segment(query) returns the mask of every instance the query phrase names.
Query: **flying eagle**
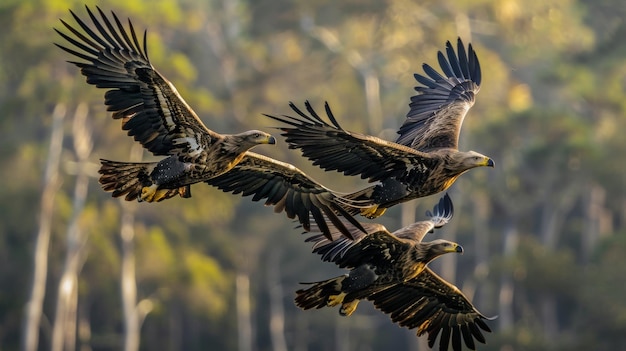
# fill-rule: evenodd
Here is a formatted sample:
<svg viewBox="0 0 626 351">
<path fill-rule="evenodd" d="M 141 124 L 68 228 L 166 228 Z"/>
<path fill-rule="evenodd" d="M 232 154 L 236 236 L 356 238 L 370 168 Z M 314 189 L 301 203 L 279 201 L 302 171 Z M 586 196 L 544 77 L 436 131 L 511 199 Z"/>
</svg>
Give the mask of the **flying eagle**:
<svg viewBox="0 0 626 351">
<path fill-rule="evenodd" d="M 61 20 L 63 24 L 75 37 L 54 30 L 75 47 L 71 48 L 57 44 L 60 48 L 86 62 L 69 61 L 80 68 L 88 83 L 106 89 L 105 102 L 114 119 L 120 119 L 124 130 L 144 147 L 156 156 L 168 156 L 159 162 L 136 163 L 102 160 L 100 181 L 104 190 L 113 192 L 114 197 L 125 196 L 125 200 L 160 201 L 175 196 L 190 197 L 190 185 L 210 179 L 231 170 L 244 156 L 249 149 L 260 144 L 275 144 L 275 138 L 269 134 L 258 130 L 252 130 L 233 135 L 219 134 L 207 128 L 178 93 L 174 86 L 153 67 L 148 57 L 145 32 L 142 47 L 129 20 L 130 32 L 126 31 L 117 16 L 113 13 L 114 24 L 98 7 L 100 22 L 87 6 L 87 11 L 95 28 L 95 32 L 70 10 L 72 15 L 85 34 Z"/>
<path fill-rule="evenodd" d="M 310 287 L 297 291 L 295 301 L 300 308 L 307 309 L 341 305 L 339 312 L 344 316 L 349 316 L 354 312 L 360 300 L 365 299 L 372 301 L 376 308 L 389 315 L 393 322 L 410 329 L 417 328 L 418 337 L 428 332 L 428 342 L 431 349 L 440 333 L 439 350 L 447 350 L 451 340 L 454 350 L 461 350 L 461 339 L 469 349 L 475 349 L 475 340 L 485 344 L 485 339 L 481 331 L 491 332 L 484 320 L 490 320 L 477 310 L 458 288 L 439 277 L 426 266 L 429 262 L 446 253 L 464 252 L 458 244 L 440 239 L 429 242 L 422 242 L 424 235 L 443 226 L 453 217 L 452 203 L 447 193 L 433 209 L 433 213 L 427 212 L 428 220 L 418 222 L 391 233 L 383 225 L 372 223 L 361 223 L 368 234 L 353 229 L 353 241 L 332 232 L 332 241 L 320 234 L 311 236 L 306 240 L 313 242 L 313 252 L 322 255 L 322 260 L 333 262 L 342 268 L 350 269 L 348 274 L 315 283 L 307 283 Z"/>
<path fill-rule="evenodd" d="M 346 196 L 351 199 L 369 201 L 376 206 L 361 209 L 360 214 L 372 219 L 383 214 L 387 208 L 409 200 L 438 193 L 450 187 L 459 176 L 470 169 L 483 166 L 494 167 L 493 159 L 473 151 L 464 152 L 458 150 L 458 140 L 463 120 L 467 112 L 473 104 L 481 82 L 481 71 L 477 57 L 470 43 L 467 53 L 459 38 L 456 54 L 450 42 L 446 44 L 446 54 L 438 53 L 439 64 L 444 74 L 439 73 L 427 64 L 422 65 L 426 76 L 418 74 L 413 75 L 420 85 L 415 88 L 418 94 L 412 97 L 406 120 L 399 130 L 396 142 L 391 142 L 375 137 L 344 130 L 337 121 L 327 102 L 324 108 L 331 125 L 318 115 L 309 102 L 304 102 L 308 115 L 290 102 L 290 106 L 298 116 L 267 116 L 288 125 L 280 128 L 291 148 L 300 148 L 303 155 L 325 170 L 336 170 L 348 175 L 358 175 L 376 184 Z"/>
<path fill-rule="evenodd" d="M 289 218 L 297 218 L 307 231 L 310 227 L 310 217 L 317 221 L 317 226 L 328 235 L 327 219 L 347 235 L 351 235 L 337 216 L 342 216 L 357 228 L 361 226 L 344 208 L 356 211 L 362 207 L 358 200 L 343 199 L 341 195 L 324 187 L 293 166 L 249 151 L 253 147 L 260 144 L 275 144 L 275 138 L 265 132 L 253 130 L 233 135 L 222 135 L 208 129 L 177 92 L 173 85 L 152 66 L 148 57 L 145 31 L 142 46 L 129 19 L 130 30 L 126 31 L 118 17 L 112 12 L 114 23 L 97 7 L 101 22 L 87 6 L 87 10 L 95 31 L 70 10 L 84 34 L 62 20 L 63 24 L 75 37 L 54 30 L 75 47 L 71 48 L 57 44 L 60 48 L 86 62 L 69 61 L 80 68 L 88 83 L 108 90 L 105 94 L 105 102 L 114 119 L 120 119 L 124 130 L 154 155 L 167 157 L 158 162 L 124 162 L 101 160 L 100 183 L 105 191 L 111 191 L 114 197 L 124 196 L 127 201 L 135 200 L 151 202 L 160 201 L 176 196 L 191 197 L 190 184 L 205 182 L 228 192 L 254 195 L 253 200 L 266 199 L 266 205 L 274 205 L 276 212 L 285 211 Z"/>
</svg>

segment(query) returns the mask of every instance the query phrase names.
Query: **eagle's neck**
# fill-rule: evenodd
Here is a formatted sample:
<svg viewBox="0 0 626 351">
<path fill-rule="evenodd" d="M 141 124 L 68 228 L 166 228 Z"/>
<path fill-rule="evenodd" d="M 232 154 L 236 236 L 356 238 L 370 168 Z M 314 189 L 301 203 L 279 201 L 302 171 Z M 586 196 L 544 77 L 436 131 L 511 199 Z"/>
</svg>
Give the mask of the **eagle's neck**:
<svg viewBox="0 0 626 351">
<path fill-rule="evenodd" d="M 429 262 L 439 256 L 431 250 L 432 246 L 428 243 L 421 243 L 414 246 L 409 250 L 405 256 L 405 261 L 403 265 L 403 271 L 404 281 L 409 280 L 421 273 Z"/>
<path fill-rule="evenodd" d="M 221 150 L 223 154 L 240 155 L 244 153 L 251 148 L 257 144 L 251 144 L 244 138 L 240 136 L 236 135 L 226 135 L 222 141 L 221 146 Z"/>
</svg>

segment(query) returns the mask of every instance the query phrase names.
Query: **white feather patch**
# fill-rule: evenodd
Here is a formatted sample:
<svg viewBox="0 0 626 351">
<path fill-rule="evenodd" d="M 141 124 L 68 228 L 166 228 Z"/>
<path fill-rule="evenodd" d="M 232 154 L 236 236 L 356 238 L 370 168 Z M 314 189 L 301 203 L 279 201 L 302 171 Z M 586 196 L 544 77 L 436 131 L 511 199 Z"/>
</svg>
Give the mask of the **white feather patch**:
<svg viewBox="0 0 626 351">
<path fill-rule="evenodd" d="M 203 150 L 203 149 L 199 144 L 195 137 L 184 137 L 182 138 L 178 138 L 174 139 L 174 143 L 177 145 L 183 144 L 187 144 L 188 146 L 187 154 L 192 157 L 196 157 L 200 155 Z"/>
</svg>

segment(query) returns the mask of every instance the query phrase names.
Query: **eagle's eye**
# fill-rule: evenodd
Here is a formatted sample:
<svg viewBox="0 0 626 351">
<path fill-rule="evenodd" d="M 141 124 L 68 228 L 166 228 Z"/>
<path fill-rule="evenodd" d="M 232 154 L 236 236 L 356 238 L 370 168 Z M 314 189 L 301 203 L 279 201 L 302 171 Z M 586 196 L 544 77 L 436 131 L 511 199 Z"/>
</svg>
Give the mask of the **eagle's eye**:
<svg viewBox="0 0 626 351">
<path fill-rule="evenodd" d="M 254 133 L 254 135 L 253 135 L 255 139 L 256 139 L 260 138 L 261 134 L 259 133 Z"/>
</svg>

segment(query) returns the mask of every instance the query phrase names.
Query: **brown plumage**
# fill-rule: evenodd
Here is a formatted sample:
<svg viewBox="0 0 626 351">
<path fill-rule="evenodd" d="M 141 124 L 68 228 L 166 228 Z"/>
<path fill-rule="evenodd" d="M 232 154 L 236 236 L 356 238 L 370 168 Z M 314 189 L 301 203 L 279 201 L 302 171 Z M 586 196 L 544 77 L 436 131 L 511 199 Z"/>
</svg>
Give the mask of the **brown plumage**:
<svg viewBox="0 0 626 351">
<path fill-rule="evenodd" d="M 447 350 L 451 340 L 454 350 L 461 350 L 461 339 L 469 349 L 475 349 L 475 340 L 484 343 L 485 339 L 481 331 L 491 331 L 483 320 L 489 319 L 476 310 L 458 288 L 439 277 L 427 267 L 428 263 L 446 253 L 463 251 L 458 244 L 444 240 L 422 242 L 423 237 L 429 232 L 444 225 L 451 219 L 453 212 L 451 200 L 446 194 L 434 208 L 429 220 L 418 222 L 392 233 L 388 232 L 382 225 L 371 223 L 361 223 L 368 234 L 353 230 L 354 240 L 348 240 L 331 231 L 332 241 L 319 234 L 313 236 L 306 240 L 314 243 L 313 252 L 320 254 L 324 261 L 332 261 L 340 267 L 350 269 L 349 273 L 316 283 L 306 283 L 312 286 L 296 292 L 295 304 L 304 309 L 319 308 L 341 304 L 340 315 L 348 316 L 354 312 L 360 300 L 365 299 L 372 301 L 376 308 L 389 315 L 393 322 L 410 329 L 417 328 L 417 336 L 428 333 L 428 341 L 431 348 L 440 332 L 439 350 Z"/>
<path fill-rule="evenodd" d="M 472 168 L 484 166 L 493 167 L 495 163 L 490 158 L 474 151 L 463 152 L 458 150 L 458 140 L 463 120 L 468 110 L 472 106 L 481 81 L 481 72 L 477 57 L 470 44 L 467 53 L 460 38 L 456 54 L 450 42 L 446 46 L 446 54 L 438 53 L 439 63 L 445 76 L 441 75 L 428 65 L 422 65 L 427 76 L 415 74 L 415 79 L 422 84 L 414 89 L 419 93 L 411 98 L 410 110 L 404 123 L 398 131 L 400 135 L 395 142 L 386 141 L 379 138 L 343 130 L 326 102 L 325 111 L 330 123 L 321 118 L 307 101 L 305 105 L 308 114 L 290 103 L 297 116 L 267 116 L 288 125 L 280 128 L 291 148 L 299 148 L 303 155 L 325 170 L 336 170 L 348 175 L 358 175 L 378 184 L 345 196 L 351 199 L 369 202 L 375 206 L 360 210 L 361 215 L 372 218 L 382 215 L 387 208 L 405 201 L 438 193 L 447 189 L 462 174 Z"/>
<path fill-rule="evenodd" d="M 253 130 L 233 135 L 219 134 L 207 128 L 177 92 L 173 85 L 152 67 L 148 57 L 145 31 L 142 46 L 129 19 L 127 32 L 116 15 L 112 14 L 113 22 L 97 7 L 101 21 L 87 8 L 87 12 L 95 29 L 93 30 L 71 11 L 72 15 L 85 35 L 62 20 L 60 21 L 75 37 L 56 31 L 74 47 L 57 46 L 86 62 L 70 62 L 81 68 L 81 73 L 87 77 L 87 83 L 106 89 L 105 102 L 114 119 L 120 119 L 124 130 L 150 152 L 167 157 L 157 162 L 124 162 L 101 160 L 100 183 L 105 191 L 111 191 L 114 197 L 124 196 L 125 200 L 160 201 L 179 195 L 186 198 L 191 196 L 190 184 L 205 182 L 228 192 L 252 195 L 254 202 L 266 198 L 266 205 L 273 205 L 276 212 L 284 211 L 290 219 L 297 217 L 305 229 L 310 229 L 310 216 L 314 219 L 322 232 L 330 236 L 326 219 L 346 235 L 351 235 L 338 217 L 343 217 L 357 229 L 361 226 L 344 208 L 358 212 L 362 207 L 359 201 L 349 200 L 317 183 L 292 165 L 247 151 L 258 144 L 275 144 L 274 137 L 262 131 Z"/>
<path fill-rule="evenodd" d="M 80 68 L 88 83 L 106 89 L 105 102 L 114 119 L 121 120 L 123 129 L 149 151 L 158 156 L 168 156 L 159 162 L 135 163 L 102 160 L 101 181 L 104 190 L 113 192 L 113 197 L 124 196 L 126 200 L 161 201 L 178 194 L 184 197 L 190 197 L 190 185 L 210 179 L 228 171 L 238 163 L 249 149 L 259 144 L 275 144 L 275 138 L 269 134 L 258 130 L 252 130 L 232 135 L 219 134 L 207 128 L 178 93 L 172 84 L 152 66 L 148 57 L 145 31 L 141 47 L 131 22 L 127 31 L 113 12 L 113 22 L 97 7 L 101 21 L 86 7 L 95 31 L 70 10 L 72 15 L 85 34 L 61 20 L 63 24 L 75 37 L 54 30 L 74 47 L 55 45 L 85 62 L 69 61 Z"/>
<path fill-rule="evenodd" d="M 335 232 L 335 236 L 339 236 L 337 230 L 348 239 L 352 238 L 354 234 L 366 230 L 344 208 L 356 210 L 361 208 L 359 202 L 343 198 L 340 194 L 325 187 L 308 176 L 293 165 L 251 152 L 247 152 L 243 159 L 229 172 L 205 182 L 224 191 L 251 197 L 253 201 L 265 200 L 265 205 L 274 206 L 274 212 L 280 212 L 284 210 L 289 218 L 297 218 L 305 230 L 311 230 L 310 218 L 312 217 L 316 224 L 315 229 L 322 232 L 325 237 L 331 239 L 331 227 Z M 329 228 L 327 221 L 333 224 Z"/>
</svg>

